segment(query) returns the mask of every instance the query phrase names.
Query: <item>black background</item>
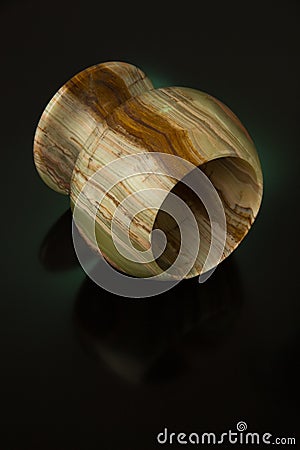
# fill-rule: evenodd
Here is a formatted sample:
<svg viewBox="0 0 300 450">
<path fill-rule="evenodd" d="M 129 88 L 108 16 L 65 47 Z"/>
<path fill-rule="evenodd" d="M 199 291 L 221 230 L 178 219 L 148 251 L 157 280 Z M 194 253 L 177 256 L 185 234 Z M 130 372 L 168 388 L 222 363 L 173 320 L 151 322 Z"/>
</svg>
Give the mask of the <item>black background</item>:
<svg viewBox="0 0 300 450">
<path fill-rule="evenodd" d="M 251 2 L 208 6 L 201 2 L 192 4 L 116 3 L 7 1 L 2 4 L 0 20 L 1 64 L 1 266 L 0 330 L 1 334 L 0 409 L 0 450 L 110 450 L 148 450 L 159 447 L 155 438 L 166 426 L 170 431 L 197 432 L 234 430 L 238 421 L 245 420 L 249 431 L 271 432 L 274 437 L 299 437 L 299 353 L 300 335 L 299 269 L 299 8 L 296 1 L 255 6 Z M 263 168 L 265 187 L 261 210 L 252 230 L 234 254 L 220 266 L 206 284 L 199 286 L 196 280 L 181 283 L 175 290 L 154 299 L 135 301 L 116 297 L 94 286 L 77 264 L 71 245 L 68 199 L 49 190 L 39 178 L 33 165 L 32 144 L 37 122 L 46 104 L 61 85 L 77 72 L 91 65 L 110 60 L 132 62 L 146 72 L 156 86 L 185 85 L 208 92 L 227 104 L 240 118 L 255 141 Z"/>
</svg>

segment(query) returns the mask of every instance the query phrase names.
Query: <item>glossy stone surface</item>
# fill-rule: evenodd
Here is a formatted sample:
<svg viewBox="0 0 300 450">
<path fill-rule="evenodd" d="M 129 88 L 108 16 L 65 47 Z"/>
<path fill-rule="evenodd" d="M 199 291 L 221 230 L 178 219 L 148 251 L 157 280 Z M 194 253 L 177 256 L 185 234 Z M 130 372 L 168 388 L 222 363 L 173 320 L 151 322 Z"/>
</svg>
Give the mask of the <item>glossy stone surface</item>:
<svg viewBox="0 0 300 450">
<path fill-rule="evenodd" d="M 140 69 L 126 63 L 110 62 L 90 67 L 72 78 L 55 94 L 43 113 L 37 128 L 34 143 L 35 164 L 42 179 L 53 189 L 61 193 L 70 195 L 72 207 L 75 203 L 85 182 L 100 168 L 119 157 L 144 152 L 161 152 L 182 157 L 200 168 L 209 178 L 217 190 L 224 206 L 227 225 L 227 236 L 223 259 L 235 249 L 249 230 L 258 212 L 261 201 L 263 184 L 261 168 L 254 144 L 248 133 L 237 117 L 220 101 L 205 93 L 190 88 L 176 87 L 154 89 L 151 82 Z M 101 249 L 108 261 L 120 270 L 135 276 L 150 276 L 160 273 L 173 262 L 180 246 L 180 238 L 174 224 L 162 213 L 150 208 L 131 225 L 130 236 L 134 246 L 142 250 L 147 250 L 149 243 L 149 235 L 155 227 L 165 230 L 169 243 L 165 252 L 158 261 L 145 264 L 129 263 L 118 255 L 112 242 L 110 224 L 116 209 L 125 197 L 142 189 L 160 187 L 179 196 L 189 205 L 197 221 L 201 237 L 201 244 L 196 262 L 187 277 L 200 275 L 210 242 L 210 223 L 202 204 L 190 191 L 169 176 L 137 177 L 132 180 L 122 181 L 118 189 L 106 196 L 97 214 L 96 234 Z M 88 214 L 88 205 L 81 204 Z M 82 229 L 83 237 L 89 240 Z M 89 201 L 98 201 L 94 198 Z"/>
</svg>

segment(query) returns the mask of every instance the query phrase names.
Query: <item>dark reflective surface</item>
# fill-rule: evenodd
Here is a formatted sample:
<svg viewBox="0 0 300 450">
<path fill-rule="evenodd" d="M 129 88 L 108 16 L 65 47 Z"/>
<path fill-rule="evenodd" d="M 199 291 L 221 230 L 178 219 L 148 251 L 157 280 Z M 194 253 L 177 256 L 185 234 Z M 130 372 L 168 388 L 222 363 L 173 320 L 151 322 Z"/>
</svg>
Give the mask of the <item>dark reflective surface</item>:
<svg viewBox="0 0 300 450">
<path fill-rule="evenodd" d="M 39 253 L 39 259 L 45 268 L 50 271 L 60 271 L 70 269 L 78 266 L 78 262 L 72 240 L 71 228 L 72 214 L 69 208 L 57 221 L 51 228 L 45 237 L 41 245 Z"/>
<path fill-rule="evenodd" d="M 247 321 L 244 300 L 245 294 L 235 256 L 233 255 L 220 265 L 211 278 L 205 284 L 199 284 L 197 278 L 183 281 L 171 290 L 153 298 L 143 299 L 128 299 L 111 294 L 98 286 L 85 275 L 76 293 L 72 311 L 72 325 L 75 339 L 89 362 L 88 367 L 98 379 L 93 388 L 104 409 L 98 412 L 106 427 L 114 426 L 123 430 L 122 438 L 108 433 L 107 437 L 98 440 L 106 445 L 124 445 L 122 439 L 129 440 L 130 446 L 143 439 L 147 440 L 146 448 L 154 448 L 156 436 L 166 425 L 170 432 L 183 429 L 188 432 L 205 430 L 213 420 L 215 432 L 224 431 L 224 424 L 232 427 L 241 418 L 252 423 L 257 431 L 270 432 L 276 436 L 282 436 L 272 425 L 274 417 L 265 419 L 263 411 L 257 412 L 257 402 L 269 402 L 270 408 L 279 401 L 284 408 L 297 408 L 299 395 L 298 382 L 298 336 L 280 352 L 273 341 L 276 331 L 267 345 L 271 322 L 264 324 L 263 330 L 257 330 L 265 337 L 267 346 L 255 350 L 255 345 L 247 336 L 247 328 L 255 323 Z M 43 240 L 39 254 L 41 263 L 50 272 L 73 272 L 78 264 L 74 250 L 70 242 L 71 228 L 71 213 L 68 209 L 51 228 Z M 140 423 L 140 418 L 144 425 L 132 439 L 133 423 Z M 279 428 L 283 437 L 290 428 L 283 420 Z M 111 409 L 116 404 L 123 412 L 116 417 Z M 162 400 L 162 414 L 158 413 L 156 403 Z M 218 398 L 218 410 L 212 402 L 212 398 Z M 294 432 L 287 436 L 296 437 Z M 288 373 L 289 383 L 285 382 Z M 251 394 L 254 387 L 256 394 Z M 225 411 L 230 415 L 226 418 Z"/>
<path fill-rule="evenodd" d="M 86 277 L 79 289 L 74 308 L 74 321 L 78 336 L 87 352 L 99 360 L 105 366 L 126 380 L 134 383 L 145 382 L 153 380 L 157 382 L 176 377 L 181 370 L 188 370 L 187 352 L 191 346 L 197 357 L 201 359 L 201 346 L 207 344 L 216 345 L 230 333 L 238 316 L 242 303 L 242 292 L 238 270 L 232 257 L 221 264 L 209 282 L 200 285 L 197 277 L 189 280 L 184 280 L 172 289 L 152 298 L 135 300 L 117 296 L 96 285 L 90 278 Z M 39 255 L 42 264 L 49 271 L 67 271 L 78 265 L 71 237 L 71 211 L 67 210 L 50 229 L 43 241 Z"/>
<path fill-rule="evenodd" d="M 133 382 L 145 382 L 155 379 L 157 383 L 168 378 L 175 378 L 181 370 L 188 370 L 190 364 L 186 355 L 193 351 L 197 359 L 201 359 L 201 347 L 206 344 L 216 346 L 227 337 L 230 333 L 240 310 L 242 299 L 237 272 L 233 261 L 225 263 L 212 281 L 200 286 L 197 279 L 184 281 L 171 290 L 154 298 L 137 300 L 127 300 L 110 294 L 97 286 L 87 278 L 80 289 L 75 306 L 75 322 L 78 328 L 80 337 L 86 349 L 119 376 Z"/>
</svg>

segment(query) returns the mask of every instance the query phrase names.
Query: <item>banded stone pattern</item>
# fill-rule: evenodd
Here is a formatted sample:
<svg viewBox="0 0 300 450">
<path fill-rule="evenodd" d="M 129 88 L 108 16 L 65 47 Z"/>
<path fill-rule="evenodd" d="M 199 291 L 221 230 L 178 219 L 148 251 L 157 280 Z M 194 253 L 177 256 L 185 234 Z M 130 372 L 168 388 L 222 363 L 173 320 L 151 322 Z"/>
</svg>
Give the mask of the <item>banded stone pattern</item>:
<svg viewBox="0 0 300 450">
<path fill-rule="evenodd" d="M 254 144 L 245 128 L 229 108 L 208 94 L 190 88 L 174 87 L 154 89 L 149 79 L 137 68 L 128 64 L 112 62 L 94 66 L 78 74 L 65 84 L 52 99 L 41 117 L 35 137 L 34 152 L 36 166 L 43 180 L 56 191 L 70 195 L 72 206 L 76 202 L 85 182 L 99 169 L 118 158 L 143 152 L 163 152 L 182 157 L 200 167 L 210 179 L 217 190 L 224 206 L 227 224 L 227 238 L 223 258 L 227 257 L 238 245 L 247 233 L 257 215 L 261 201 L 263 184 L 261 168 Z M 157 261 L 141 264 L 131 262 L 118 254 L 111 238 L 111 221 L 116 209 L 127 196 L 146 188 L 160 187 L 181 197 L 190 207 L 198 223 L 201 237 L 201 243 L 197 259 L 188 277 L 196 276 L 201 272 L 210 244 L 210 225 L 207 214 L 200 200 L 181 184 L 171 177 L 159 175 L 146 176 L 141 175 L 123 181 L 107 194 L 99 208 L 96 220 L 96 233 L 99 246 L 110 263 L 125 273 L 136 276 L 150 276 L 160 273 L 173 263 L 179 250 L 180 240 L 176 223 L 165 213 L 150 208 L 139 214 L 131 224 L 130 235 L 133 245 L 140 250 L 146 250 L 149 246 L 149 235 L 154 228 L 161 228 L 167 234 L 168 242 L 165 252 Z M 80 206 L 89 221 L 89 211 L 98 198 L 85 198 Z M 105 185 L 105 179 L 99 187 L 99 198 Z M 120 222 L 118 231 L 120 236 L 125 232 Z M 84 238 L 89 242 L 89 236 L 81 229 Z"/>
<path fill-rule="evenodd" d="M 63 194 L 70 194 L 70 181 L 74 166 L 80 151 L 84 149 L 85 141 L 96 127 L 106 127 L 105 119 L 116 107 L 132 97 L 153 88 L 152 83 L 141 70 L 134 66 L 126 63 L 110 62 L 89 67 L 72 78 L 56 93 L 47 106 L 42 115 L 38 124 L 34 140 L 34 158 L 37 169 L 41 177 L 49 187 Z"/>
</svg>

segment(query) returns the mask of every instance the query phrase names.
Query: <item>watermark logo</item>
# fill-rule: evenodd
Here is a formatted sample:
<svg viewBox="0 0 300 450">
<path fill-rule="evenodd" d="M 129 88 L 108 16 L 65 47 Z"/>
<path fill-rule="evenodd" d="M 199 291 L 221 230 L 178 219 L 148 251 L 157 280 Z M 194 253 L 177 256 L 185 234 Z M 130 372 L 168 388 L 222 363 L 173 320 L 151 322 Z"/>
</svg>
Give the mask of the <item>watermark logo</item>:
<svg viewBox="0 0 300 450">
<path fill-rule="evenodd" d="M 72 229 L 74 247 L 81 266 L 92 280 L 101 287 L 112 293 L 127 297 L 137 298 L 154 296 L 172 288 L 188 274 L 194 265 L 198 255 L 200 243 L 200 236 L 197 222 L 191 209 L 181 198 L 161 186 L 157 187 L 134 189 L 117 207 L 112 218 L 109 231 L 116 249 L 122 257 L 131 262 L 142 264 L 157 260 L 166 248 L 166 235 L 160 230 L 154 229 L 149 237 L 150 249 L 141 251 L 134 247 L 130 238 L 130 226 L 137 214 L 146 209 L 163 210 L 175 220 L 180 231 L 181 241 L 179 252 L 173 264 L 161 273 L 152 277 L 140 278 L 129 276 L 116 270 L 106 261 L 98 244 L 95 229 L 100 207 L 107 194 L 119 183 L 124 194 L 124 181 L 142 175 L 146 177 L 153 175 L 167 177 L 183 183 L 195 193 L 205 207 L 210 223 L 210 246 L 198 282 L 204 282 L 210 277 L 222 258 L 226 239 L 226 219 L 222 202 L 215 188 L 207 176 L 195 165 L 177 156 L 164 153 L 154 153 L 141 153 L 127 156 L 114 160 L 94 173 L 84 184 L 74 206 Z M 91 256 L 90 246 L 84 245 L 77 230 L 83 230 L 93 248 L 99 249 Z M 122 236 L 118 235 L 119 223 L 122 223 Z"/>
<path fill-rule="evenodd" d="M 230 430 L 219 434 L 211 432 L 195 433 L 197 432 L 187 433 L 180 432 L 180 433 L 171 432 L 166 428 L 157 435 L 157 442 L 162 445 L 165 444 L 181 444 L 210 445 L 220 445 L 224 444 L 239 445 L 271 445 L 269 444 L 278 445 L 296 445 L 296 439 L 293 437 L 275 437 L 270 433 L 260 433 L 247 431 L 247 423 L 243 421 L 238 422 L 234 431 Z"/>
<path fill-rule="evenodd" d="M 241 421 L 237 423 L 237 430 L 242 432 L 243 431 L 247 430 L 247 424 L 245 422 Z"/>
</svg>

